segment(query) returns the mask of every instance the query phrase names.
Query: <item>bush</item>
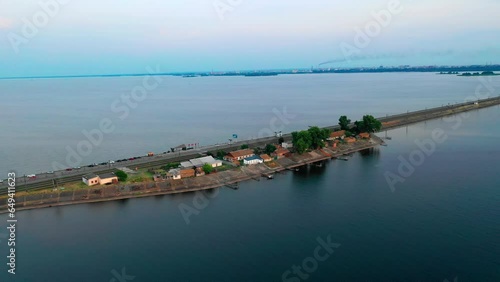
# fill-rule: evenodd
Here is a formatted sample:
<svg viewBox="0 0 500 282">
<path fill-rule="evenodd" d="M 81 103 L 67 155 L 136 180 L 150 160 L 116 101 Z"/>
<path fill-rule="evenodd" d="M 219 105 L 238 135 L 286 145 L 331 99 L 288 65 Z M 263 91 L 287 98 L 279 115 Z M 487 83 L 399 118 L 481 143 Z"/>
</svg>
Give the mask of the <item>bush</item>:
<svg viewBox="0 0 500 282">
<path fill-rule="evenodd" d="M 124 182 L 127 180 L 128 176 L 124 171 L 118 170 L 115 174 L 118 178 L 119 181 Z"/>
</svg>

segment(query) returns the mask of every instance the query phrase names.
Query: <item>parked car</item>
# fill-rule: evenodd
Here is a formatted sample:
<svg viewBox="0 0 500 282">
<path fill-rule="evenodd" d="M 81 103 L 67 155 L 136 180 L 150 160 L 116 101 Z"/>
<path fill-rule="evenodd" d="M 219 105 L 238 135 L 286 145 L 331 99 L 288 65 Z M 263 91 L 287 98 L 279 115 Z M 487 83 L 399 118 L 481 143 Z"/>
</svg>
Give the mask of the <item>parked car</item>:
<svg viewBox="0 0 500 282">
<path fill-rule="evenodd" d="M 127 160 L 134 160 L 136 158 L 130 158 Z"/>
<path fill-rule="evenodd" d="M 79 167 L 75 167 L 72 169 L 80 169 L 82 167 L 77 166 Z"/>
<path fill-rule="evenodd" d="M 105 162 L 103 162 L 98 165 L 107 165 L 109 163 Z"/>
<path fill-rule="evenodd" d="M 109 161 L 109 164 L 114 164 L 116 162 L 114 161 Z"/>
<path fill-rule="evenodd" d="M 54 174 L 54 171 L 48 171 L 47 174 Z"/>
<path fill-rule="evenodd" d="M 0 179 L 0 183 L 3 183 L 5 181 L 2 179 Z"/>
<path fill-rule="evenodd" d="M 122 162 L 127 161 L 127 159 L 123 159 L 121 160 Z"/>
<path fill-rule="evenodd" d="M 71 168 L 67 168 L 66 171 L 72 171 L 74 169 Z"/>
<path fill-rule="evenodd" d="M 95 167 L 95 165 L 93 164 L 86 166 L 90 168 Z"/>
<path fill-rule="evenodd" d="M 36 175 L 34 174 L 30 174 L 26 176 L 31 179 L 36 179 Z"/>
</svg>

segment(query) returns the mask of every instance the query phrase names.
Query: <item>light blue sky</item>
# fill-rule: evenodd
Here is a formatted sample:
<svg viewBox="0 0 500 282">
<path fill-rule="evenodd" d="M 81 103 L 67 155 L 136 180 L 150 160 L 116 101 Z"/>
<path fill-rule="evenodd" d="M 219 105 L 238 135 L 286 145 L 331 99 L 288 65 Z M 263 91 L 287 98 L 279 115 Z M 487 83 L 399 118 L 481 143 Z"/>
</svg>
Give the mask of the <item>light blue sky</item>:
<svg viewBox="0 0 500 282">
<path fill-rule="evenodd" d="M 386 9 L 392 0 L 313 0 L 309 1 L 287 0 L 108 0 L 101 1 L 52 0 L 0 0 L 0 76 L 61 75 L 84 74 L 132 73 L 143 72 L 148 65 L 160 65 L 163 72 L 186 71 L 285 68 L 317 66 L 324 61 L 335 61 L 324 66 L 337 67 L 395 65 L 443 65 L 500 63 L 500 0 L 436 0 L 399 0 L 403 10 L 393 15 L 391 21 L 347 62 L 340 46 L 360 47 L 355 42 L 355 28 L 364 29 L 374 18 L 372 14 Z M 49 15 L 47 23 L 32 34 L 24 32 L 26 24 L 23 20 L 43 22 L 43 10 L 39 3 L 64 2 L 53 15 Z M 216 3 L 223 9 L 217 12 Z"/>
</svg>

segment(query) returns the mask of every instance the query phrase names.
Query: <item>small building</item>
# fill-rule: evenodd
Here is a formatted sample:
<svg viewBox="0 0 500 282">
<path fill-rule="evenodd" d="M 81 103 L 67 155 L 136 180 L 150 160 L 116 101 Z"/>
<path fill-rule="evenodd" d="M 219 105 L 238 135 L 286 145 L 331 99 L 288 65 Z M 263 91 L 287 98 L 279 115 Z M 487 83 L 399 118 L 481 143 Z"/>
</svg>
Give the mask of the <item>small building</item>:
<svg viewBox="0 0 500 282">
<path fill-rule="evenodd" d="M 353 137 L 348 137 L 344 139 L 345 142 L 349 144 L 354 143 L 358 140 L 357 139 Z"/>
<path fill-rule="evenodd" d="M 99 176 L 95 174 L 87 174 L 82 177 L 82 181 L 87 185 L 90 186 L 99 185 Z"/>
<path fill-rule="evenodd" d="M 260 164 L 264 162 L 259 156 L 253 155 L 255 156 L 253 156 L 243 159 L 243 163 L 246 165 L 251 165 Z"/>
<path fill-rule="evenodd" d="M 254 156 L 253 150 L 249 149 L 242 149 L 244 150 L 240 150 L 231 152 L 224 157 L 224 160 L 232 162 L 236 160 L 237 161 L 244 160 L 242 159 L 248 158 Z"/>
<path fill-rule="evenodd" d="M 285 149 L 289 149 L 293 148 L 293 144 L 292 143 L 284 142 L 281 144 L 281 147 Z"/>
<path fill-rule="evenodd" d="M 181 179 L 181 169 L 171 169 L 167 174 L 167 178 L 177 180 Z"/>
<path fill-rule="evenodd" d="M 283 148 L 278 148 L 272 155 L 278 158 L 278 159 L 281 158 L 288 156 L 290 153 L 291 152 L 287 149 Z"/>
<path fill-rule="evenodd" d="M 185 178 L 194 177 L 195 175 L 195 170 L 191 168 L 192 169 L 182 169 L 180 170 L 180 174 L 181 178 Z"/>
<path fill-rule="evenodd" d="M 99 175 L 99 183 L 100 185 L 113 184 L 118 183 L 118 177 L 113 173 L 105 173 L 107 174 L 103 174 Z"/>
<path fill-rule="evenodd" d="M 360 138 L 365 139 L 370 139 L 370 134 L 365 132 L 361 133 L 359 135 Z"/>
<path fill-rule="evenodd" d="M 342 131 L 336 131 L 331 133 L 329 138 L 327 140 L 331 141 L 333 140 L 340 139 L 344 139 L 346 132 L 345 130 L 340 130 Z"/>
<path fill-rule="evenodd" d="M 263 161 L 264 162 L 268 162 L 272 161 L 272 159 L 269 155 L 265 154 L 261 154 L 263 155 L 260 155 L 260 157 Z"/>
<path fill-rule="evenodd" d="M 185 162 L 181 162 L 180 165 L 181 168 L 191 168 L 196 167 L 189 161 L 183 161 Z"/>
<path fill-rule="evenodd" d="M 212 156 L 205 156 L 207 157 L 203 157 L 195 159 L 191 159 L 190 161 L 194 167 L 203 167 L 203 165 L 208 164 L 209 164 L 214 168 L 222 166 L 222 161 L 214 159 Z"/>
</svg>

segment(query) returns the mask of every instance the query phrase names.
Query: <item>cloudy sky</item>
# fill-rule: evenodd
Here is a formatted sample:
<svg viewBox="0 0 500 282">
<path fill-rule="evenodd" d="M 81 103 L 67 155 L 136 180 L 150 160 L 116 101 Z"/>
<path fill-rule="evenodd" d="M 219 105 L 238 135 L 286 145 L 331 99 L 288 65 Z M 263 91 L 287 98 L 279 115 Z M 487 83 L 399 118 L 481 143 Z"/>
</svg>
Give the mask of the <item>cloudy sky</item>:
<svg viewBox="0 0 500 282">
<path fill-rule="evenodd" d="M 86 0 L 0 0 L 0 76 L 64 75 L 126 73 L 143 72 L 148 65 L 159 65 L 164 72 L 191 71 L 263 69 L 316 67 L 325 62 L 324 67 L 339 67 L 393 65 L 444 65 L 500 63 L 500 1 L 496 0 L 351 0 L 271 0 Z"/>
</svg>

